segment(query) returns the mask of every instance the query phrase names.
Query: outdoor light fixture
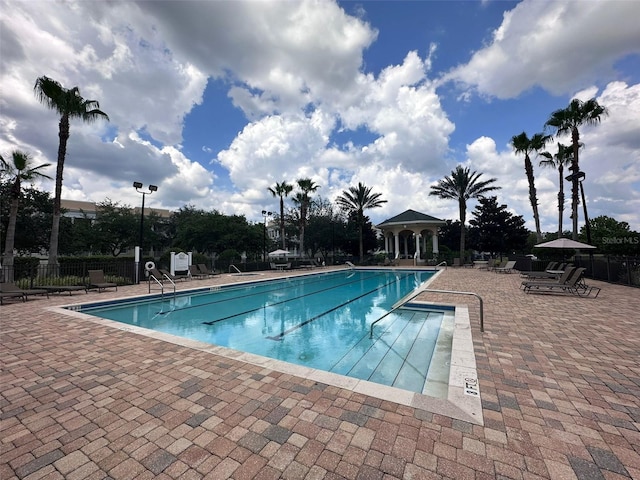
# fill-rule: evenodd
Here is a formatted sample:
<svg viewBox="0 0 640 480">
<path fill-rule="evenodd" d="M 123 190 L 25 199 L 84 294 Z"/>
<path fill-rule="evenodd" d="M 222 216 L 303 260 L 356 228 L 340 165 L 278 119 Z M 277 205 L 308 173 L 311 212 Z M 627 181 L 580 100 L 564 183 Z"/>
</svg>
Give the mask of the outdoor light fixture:
<svg viewBox="0 0 640 480">
<path fill-rule="evenodd" d="M 579 183 L 582 201 L 585 221 L 585 228 L 587 236 L 587 243 L 591 244 L 591 235 L 589 221 L 587 211 L 587 207 L 584 192 L 583 182 L 586 178 L 586 174 L 582 171 L 578 171 L 564 178 L 568 181 Z"/>
<path fill-rule="evenodd" d="M 266 255 L 266 219 L 273 214 L 273 212 L 262 210 L 262 214 L 264 218 L 263 237 L 263 261 L 266 261 L 267 256 Z"/>
<path fill-rule="evenodd" d="M 133 182 L 133 186 L 138 193 L 142 194 L 142 202 L 141 213 L 140 226 L 139 239 L 140 257 L 142 257 L 143 241 L 143 230 L 144 218 L 145 198 L 147 194 L 151 194 L 159 189 L 156 185 L 148 185 L 148 191 L 143 191 L 139 190 L 144 186 L 141 182 Z"/>
</svg>

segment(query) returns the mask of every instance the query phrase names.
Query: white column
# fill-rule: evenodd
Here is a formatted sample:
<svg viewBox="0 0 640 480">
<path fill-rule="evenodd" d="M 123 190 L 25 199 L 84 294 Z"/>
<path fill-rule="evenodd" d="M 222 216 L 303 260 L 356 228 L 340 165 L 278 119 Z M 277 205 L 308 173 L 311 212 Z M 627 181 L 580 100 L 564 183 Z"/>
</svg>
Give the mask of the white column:
<svg viewBox="0 0 640 480">
<path fill-rule="evenodd" d="M 415 236 L 416 236 L 415 240 L 416 254 L 417 252 L 416 259 L 419 260 L 421 259 L 420 248 L 420 239 L 421 235 L 418 233 L 416 233 Z"/>
<path fill-rule="evenodd" d="M 436 232 L 435 231 L 432 235 L 432 239 L 433 251 L 434 256 L 438 254 L 439 252 L 438 241 L 438 237 Z"/>
<path fill-rule="evenodd" d="M 394 258 L 396 258 L 397 257 L 400 250 L 399 239 L 399 235 L 398 233 L 394 233 L 394 247 L 395 245 L 394 252 Z"/>
</svg>

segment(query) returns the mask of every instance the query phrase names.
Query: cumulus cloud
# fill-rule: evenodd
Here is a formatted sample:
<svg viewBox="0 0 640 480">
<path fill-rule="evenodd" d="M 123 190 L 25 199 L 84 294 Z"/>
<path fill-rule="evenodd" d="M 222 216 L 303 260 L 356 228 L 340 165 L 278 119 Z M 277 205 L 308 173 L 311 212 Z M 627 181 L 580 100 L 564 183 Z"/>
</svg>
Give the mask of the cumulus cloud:
<svg viewBox="0 0 640 480">
<path fill-rule="evenodd" d="M 494 32 L 489 45 L 475 52 L 468 63 L 458 66 L 444 76 L 443 80 L 459 82 L 463 86 L 484 95 L 503 99 L 514 98 L 538 85 L 554 94 L 569 94 L 602 78 L 611 80 L 615 79 L 615 66 L 617 61 L 626 56 L 640 53 L 640 32 L 636 19 L 640 17 L 640 3 L 631 1 L 591 2 L 576 2 L 525 0 L 517 5 L 513 10 L 505 12 L 502 24 Z"/>
<path fill-rule="evenodd" d="M 112 121 L 87 125 L 72 121 L 63 195 L 69 198 L 102 201 L 105 197 L 135 205 L 141 200 L 130 185 L 135 180 L 160 186 L 152 201 L 158 207 L 177 209 L 187 204 L 259 220 L 261 210 L 274 202 L 266 187 L 308 176 L 323 187 L 317 193 L 330 200 L 361 180 L 389 202 L 370 214 L 375 223 L 410 208 L 444 218 L 457 218 L 457 205 L 429 196 L 429 188 L 460 162 L 497 179 L 504 188 L 496 195 L 533 225 L 522 159 L 492 134 L 467 139 L 463 154 L 451 150 L 450 140 L 458 125 L 438 88 L 450 81 L 489 100 L 512 98 L 538 87 L 567 97 L 596 98 L 611 112 L 601 125 L 580 131 L 586 146 L 581 157 L 592 216 L 613 212 L 639 228 L 640 85 L 616 76 L 616 62 L 640 51 L 637 2 L 590 2 L 545 2 L 525 0 L 506 13 L 487 44 L 441 78 L 432 69 L 433 44 L 424 58 L 412 47 L 377 73 L 367 71 L 364 58 L 378 37 L 377 26 L 365 22 L 366 15 L 350 16 L 335 2 L 57 2 L 1 2 L 0 37 L 3 47 L 0 78 L 5 94 L 1 100 L 0 149 L 25 148 L 39 161 L 56 162 L 58 116 L 38 103 L 32 92 L 36 77 L 47 74 L 67 87 L 78 85 L 84 98 L 97 99 Z M 224 146 L 211 140 L 186 148 L 185 118 L 206 99 L 211 78 L 224 87 L 225 101 L 244 115 L 246 122 Z M 536 179 L 545 229 L 554 232 L 557 172 L 536 166 Z M 213 114 L 197 128 L 213 139 L 226 118 Z"/>
</svg>

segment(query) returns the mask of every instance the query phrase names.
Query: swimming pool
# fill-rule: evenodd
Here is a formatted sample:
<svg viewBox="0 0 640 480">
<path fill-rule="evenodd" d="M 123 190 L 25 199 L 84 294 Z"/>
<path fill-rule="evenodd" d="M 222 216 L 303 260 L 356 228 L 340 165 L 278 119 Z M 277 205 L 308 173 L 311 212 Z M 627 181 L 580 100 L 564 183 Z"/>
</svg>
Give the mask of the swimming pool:
<svg viewBox="0 0 640 480">
<path fill-rule="evenodd" d="M 396 309 L 396 314 L 406 310 L 438 311 L 445 313 L 422 394 L 415 392 L 276 359 L 213 344 L 140 326 L 145 306 L 161 299 L 160 293 L 142 296 L 107 300 L 101 302 L 81 303 L 50 307 L 51 311 L 150 339 L 179 345 L 185 348 L 199 350 L 230 361 L 229 368 L 242 368 L 237 362 L 262 367 L 264 375 L 276 372 L 353 392 L 477 424 L 483 425 L 482 405 L 478 380 L 468 306 L 462 303 L 448 304 L 433 304 L 418 298 L 407 301 L 405 297 L 394 306 L 403 305 L 402 310 Z M 239 281 L 234 284 L 219 285 L 223 277 L 179 285 L 184 289 L 176 297 L 164 295 L 163 312 L 175 310 L 192 303 L 196 295 L 214 291 L 219 292 L 240 287 L 254 287 L 259 284 L 276 285 L 276 280 Z M 127 323 L 94 316 L 97 307 L 115 307 L 124 305 L 137 306 L 137 317 Z M 322 272 L 283 272 L 280 282 L 291 282 L 297 277 L 319 277 L 336 268 L 329 268 Z M 439 271 L 418 289 L 427 288 L 433 279 L 445 272 Z M 374 336 L 379 337 L 381 333 L 379 328 L 384 322 L 374 325 Z M 343 276 L 353 278 L 353 271 L 338 270 Z M 397 273 L 409 273 L 404 268 L 388 269 Z M 189 288 L 192 284 L 210 285 L 202 288 Z M 254 311 L 254 326 L 258 322 Z"/>
<path fill-rule="evenodd" d="M 143 300 L 81 306 L 81 312 L 120 322 L 313 368 L 422 393 L 437 342 L 449 334 L 453 316 L 452 309 L 393 308 L 394 304 L 423 284 L 433 275 L 434 271 L 382 270 L 345 270 L 335 272 L 207 289 Z M 431 378 L 446 386 L 447 360 L 432 370 Z M 370 331 L 373 322 L 377 322 L 371 336 Z"/>
</svg>

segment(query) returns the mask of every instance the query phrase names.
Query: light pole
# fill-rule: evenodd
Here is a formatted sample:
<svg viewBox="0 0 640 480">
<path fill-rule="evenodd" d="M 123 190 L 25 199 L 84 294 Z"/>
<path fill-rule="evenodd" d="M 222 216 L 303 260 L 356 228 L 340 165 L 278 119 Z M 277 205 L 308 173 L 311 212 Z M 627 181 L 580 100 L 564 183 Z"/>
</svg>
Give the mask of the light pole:
<svg viewBox="0 0 640 480">
<path fill-rule="evenodd" d="M 266 261 L 266 223 L 267 217 L 272 216 L 273 212 L 262 210 L 262 214 L 264 218 L 263 235 L 263 261 Z"/>
<path fill-rule="evenodd" d="M 142 194 L 142 200 L 141 215 L 140 224 L 139 241 L 140 257 L 140 261 L 142 260 L 143 238 L 144 211 L 145 203 L 145 199 L 146 195 L 157 191 L 158 187 L 155 185 L 148 185 L 148 191 L 143 191 L 139 190 L 144 186 L 141 182 L 133 182 L 133 186 L 138 193 Z"/>
<path fill-rule="evenodd" d="M 587 243 L 591 244 L 591 234 L 589 221 L 587 211 L 587 207 L 584 192 L 583 182 L 586 177 L 585 172 L 579 171 L 566 177 L 566 181 L 574 181 L 579 183 L 582 203 L 583 203 L 583 207 L 585 223 L 585 227 L 587 238 Z"/>
</svg>

